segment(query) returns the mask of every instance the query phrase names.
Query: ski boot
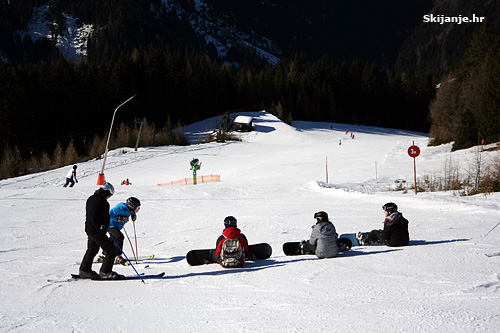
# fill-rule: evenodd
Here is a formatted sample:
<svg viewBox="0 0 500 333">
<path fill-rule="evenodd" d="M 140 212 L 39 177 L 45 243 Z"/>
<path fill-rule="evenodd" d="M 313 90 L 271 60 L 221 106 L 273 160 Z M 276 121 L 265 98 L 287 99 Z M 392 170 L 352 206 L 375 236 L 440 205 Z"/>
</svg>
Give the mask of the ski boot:
<svg viewBox="0 0 500 333">
<path fill-rule="evenodd" d="M 100 279 L 105 280 L 118 280 L 123 279 L 126 277 L 113 271 L 112 271 L 108 273 L 105 273 L 101 271 L 100 270 L 99 275 Z"/>
<path fill-rule="evenodd" d="M 126 265 L 127 261 L 120 255 L 119 257 L 118 255 L 115 259 L 115 264 Z"/>
<path fill-rule="evenodd" d="M 80 270 L 79 271 L 79 276 L 84 279 L 98 279 L 100 278 L 99 274 L 98 274 L 94 271 L 88 272 Z"/>
</svg>

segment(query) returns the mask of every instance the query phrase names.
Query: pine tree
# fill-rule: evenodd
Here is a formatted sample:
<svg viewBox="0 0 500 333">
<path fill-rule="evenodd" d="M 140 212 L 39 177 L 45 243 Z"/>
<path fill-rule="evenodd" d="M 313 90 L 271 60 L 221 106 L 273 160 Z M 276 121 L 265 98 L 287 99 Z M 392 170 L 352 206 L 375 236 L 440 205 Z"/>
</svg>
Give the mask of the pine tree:
<svg viewBox="0 0 500 333">
<path fill-rule="evenodd" d="M 483 100 L 478 121 L 480 137 L 487 143 L 497 142 L 500 141 L 500 36 L 495 42 L 488 52 L 487 61 L 488 70 L 489 74 L 483 96 Z"/>
<path fill-rule="evenodd" d="M 65 151 L 64 156 L 64 165 L 71 165 L 76 163 L 79 159 L 79 157 L 75 147 L 73 143 L 73 141 L 70 141 Z"/>
</svg>

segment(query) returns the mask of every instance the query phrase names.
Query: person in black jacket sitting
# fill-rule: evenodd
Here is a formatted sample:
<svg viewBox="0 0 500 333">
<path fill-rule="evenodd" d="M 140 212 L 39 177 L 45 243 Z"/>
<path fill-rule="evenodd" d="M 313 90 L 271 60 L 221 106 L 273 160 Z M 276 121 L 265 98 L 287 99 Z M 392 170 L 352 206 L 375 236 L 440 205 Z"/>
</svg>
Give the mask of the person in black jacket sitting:
<svg viewBox="0 0 500 333">
<path fill-rule="evenodd" d="M 377 244 L 381 243 L 391 247 L 404 246 L 409 244 L 408 220 L 404 218 L 401 212 L 398 212 L 398 208 L 396 204 L 392 202 L 389 202 L 382 206 L 386 218 L 383 222 L 384 226 L 383 230 L 374 230 L 366 233 L 358 232 L 357 238 L 361 245 Z"/>
</svg>

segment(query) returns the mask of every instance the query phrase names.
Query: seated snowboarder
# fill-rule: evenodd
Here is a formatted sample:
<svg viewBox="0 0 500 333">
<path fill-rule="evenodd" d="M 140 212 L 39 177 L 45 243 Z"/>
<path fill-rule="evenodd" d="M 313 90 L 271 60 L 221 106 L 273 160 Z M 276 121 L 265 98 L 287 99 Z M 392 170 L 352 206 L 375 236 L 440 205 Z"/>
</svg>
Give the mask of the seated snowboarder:
<svg viewBox="0 0 500 333">
<path fill-rule="evenodd" d="M 225 228 L 221 236 L 217 240 L 216 247 L 212 256 L 214 257 L 214 261 L 218 262 L 223 268 L 233 268 L 242 267 L 245 261 L 245 259 L 250 257 L 247 238 L 237 227 L 237 221 L 235 217 L 231 216 L 227 216 L 224 220 L 224 224 Z"/>
<path fill-rule="evenodd" d="M 140 200 L 134 197 L 130 197 L 124 202 L 117 204 L 114 208 L 109 211 L 110 219 L 109 227 L 108 232 L 116 242 L 115 246 L 120 254 L 115 258 L 115 263 L 119 264 L 123 264 L 127 261 L 121 255 L 123 247 L 124 236 L 121 231 L 125 224 L 129 221 L 129 216 L 135 223 L 136 217 L 136 213 L 138 213 L 140 209 L 141 205 Z"/>
<path fill-rule="evenodd" d="M 316 254 L 317 257 L 321 259 L 326 258 L 332 258 L 337 256 L 339 251 L 337 240 L 338 237 L 334 224 L 328 220 L 328 215 L 325 211 L 315 212 L 314 217 L 317 222 L 312 227 L 312 231 L 309 241 L 301 241 L 302 254 Z"/>
<path fill-rule="evenodd" d="M 358 232 L 356 239 L 357 238 L 361 245 L 378 244 L 384 244 L 391 247 L 404 246 L 409 244 L 408 220 L 404 218 L 401 212 L 398 212 L 398 208 L 396 204 L 392 202 L 389 202 L 382 206 L 384 213 L 386 217 L 383 223 L 384 225 L 383 230 L 374 230 L 366 233 Z"/>
</svg>

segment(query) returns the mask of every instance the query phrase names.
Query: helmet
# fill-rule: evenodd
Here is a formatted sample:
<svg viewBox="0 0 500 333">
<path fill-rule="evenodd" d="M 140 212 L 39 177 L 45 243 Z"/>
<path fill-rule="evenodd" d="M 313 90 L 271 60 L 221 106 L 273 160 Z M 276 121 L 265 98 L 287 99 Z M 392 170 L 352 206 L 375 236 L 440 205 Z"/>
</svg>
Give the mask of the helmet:
<svg viewBox="0 0 500 333">
<path fill-rule="evenodd" d="M 101 185 L 100 189 L 105 192 L 106 195 L 110 196 L 114 195 L 115 191 L 115 190 L 112 184 L 107 182 L 105 182 L 105 183 Z"/>
<path fill-rule="evenodd" d="M 319 211 L 314 214 L 314 218 L 316 219 L 320 217 L 326 220 L 328 220 L 328 215 L 327 213 L 323 211 Z"/>
<path fill-rule="evenodd" d="M 395 203 L 391 202 L 390 202 L 388 203 L 387 203 L 382 206 L 383 210 L 388 212 L 391 213 L 396 212 L 398 209 L 397 205 Z"/>
<path fill-rule="evenodd" d="M 73 168 L 74 169 L 76 170 L 77 169 L 77 165 L 74 165 Z"/>
<path fill-rule="evenodd" d="M 140 200 L 134 197 L 129 197 L 126 202 L 128 207 L 132 210 L 134 210 L 141 206 Z"/>
<path fill-rule="evenodd" d="M 225 228 L 232 227 L 236 227 L 237 225 L 237 221 L 235 217 L 231 216 L 227 216 L 224 220 L 224 224 Z"/>
</svg>

